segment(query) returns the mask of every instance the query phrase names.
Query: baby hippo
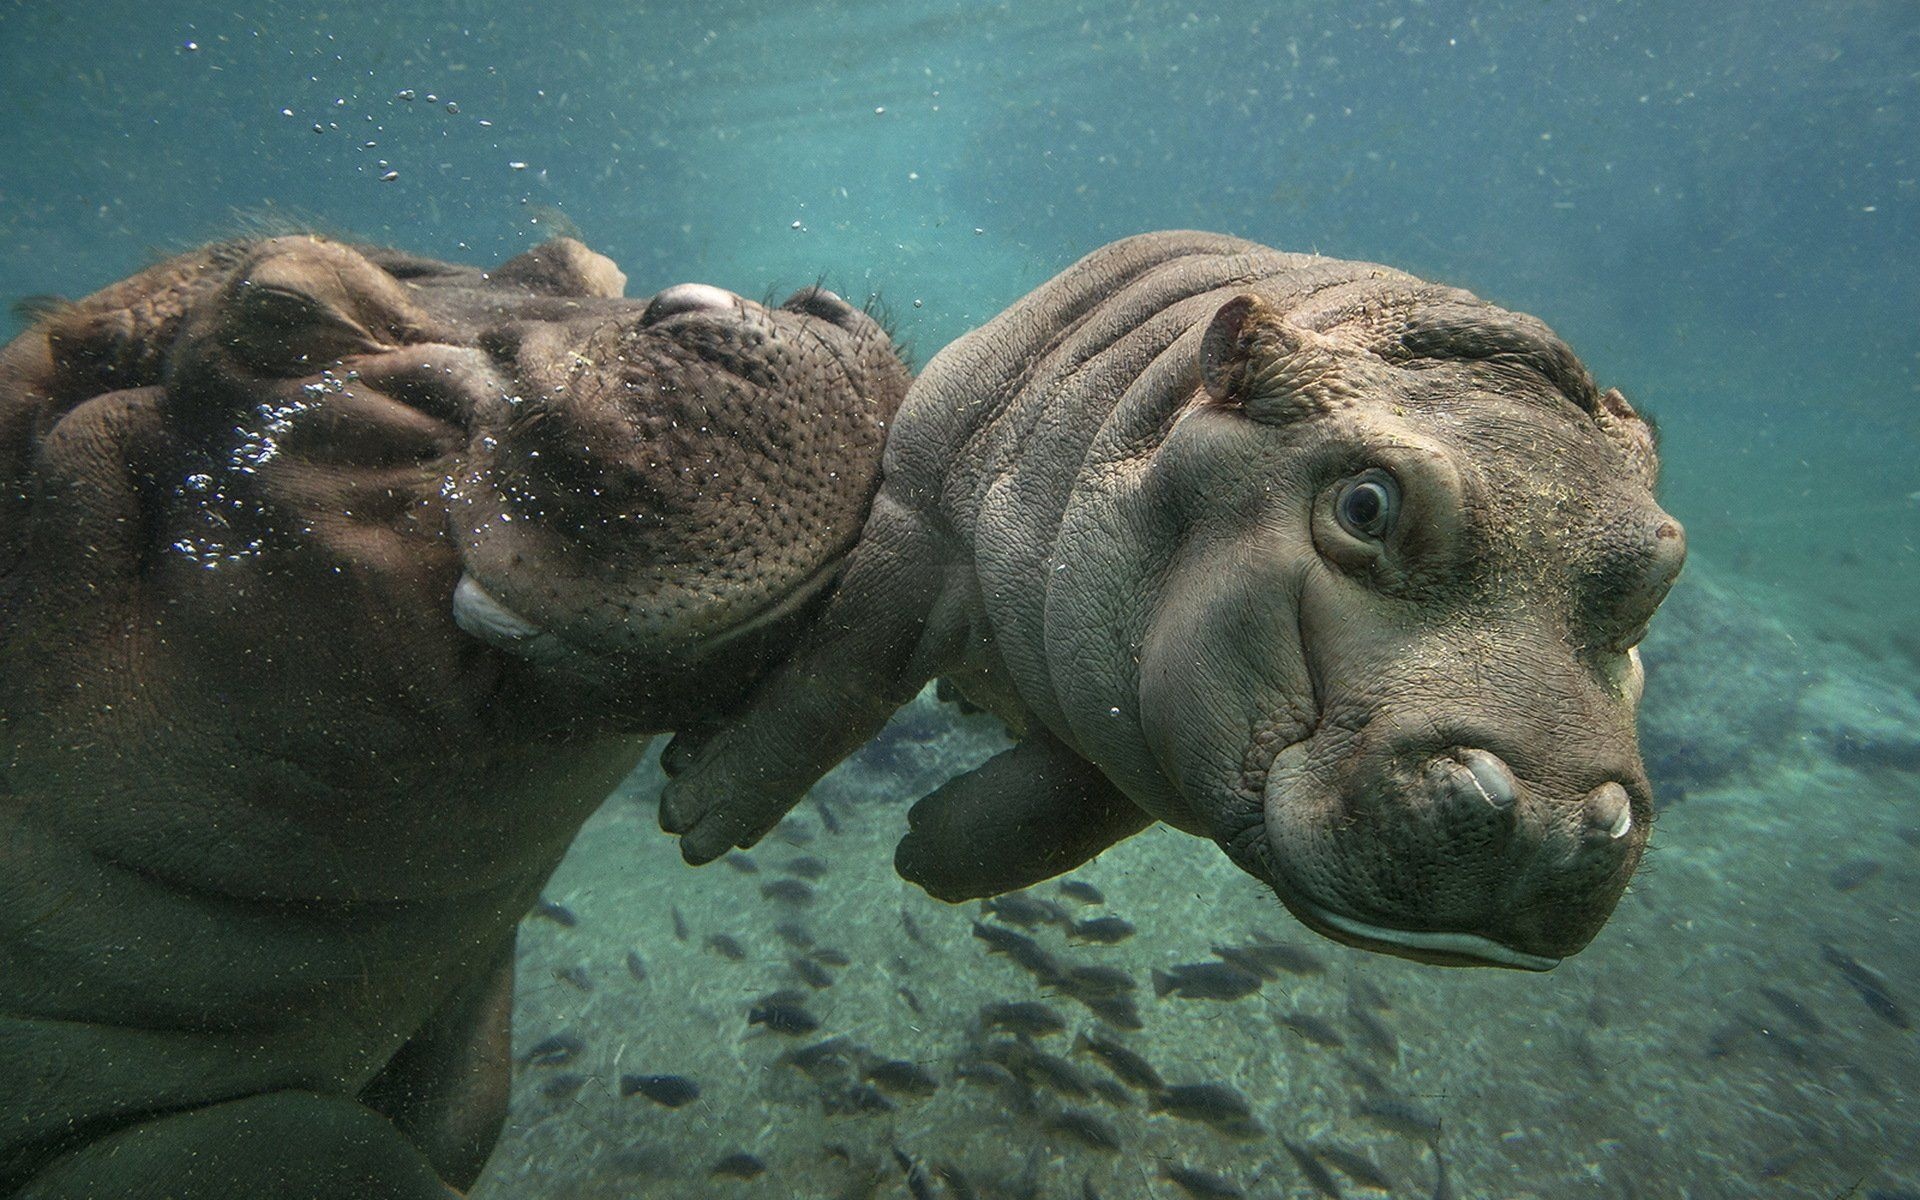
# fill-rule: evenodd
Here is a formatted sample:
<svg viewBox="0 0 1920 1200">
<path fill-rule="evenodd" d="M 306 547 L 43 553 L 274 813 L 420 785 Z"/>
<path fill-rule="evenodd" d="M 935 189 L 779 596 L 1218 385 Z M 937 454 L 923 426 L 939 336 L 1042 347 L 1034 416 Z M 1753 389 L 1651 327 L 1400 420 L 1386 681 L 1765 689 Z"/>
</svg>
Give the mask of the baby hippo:
<svg viewBox="0 0 1920 1200">
<path fill-rule="evenodd" d="M 1548 969 L 1596 936 L 1642 857 L 1654 808 L 1634 729 L 1642 676 L 1635 649 L 1685 558 L 1682 528 L 1656 504 L 1653 433 L 1617 391 L 1600 391 L 1571 351 L 1539 321 L 1381 266 L 1282 253 L 1224 236 L 1178 232 L 1137 236 L 1098 250 L 937 356 L 911 390 L 886 447 L 883 484 L 840 587 L 802 647 L 729 719 L 671 748 L 663 820 L 696 863 L 754 841 L 820 776 L 935 676 L 1005 719 L 1019 744 L 916 804 L 895 861 L 902 874 L 949 901 L 1012 889 L 1070 869 L 1156 820 L 1213 839 L 1311 928 L 1342 942 L 1429 962 Z"/>
<path fill-rule="evenodd" d="M 614 263 L 569 240 L 550 242 L 489 273 L 306 236 L 218 245 L 169 261 L 45 318 L 0 353 L 0 1196 L 443 1197 L 476 1178 L 505 1116 L 515 929 L 584 819 L 636 762 L 646 738 L 738 702 L 813 616 L 858 534 L 877 481 L 883 433 L 907 388 L 908 373 L 878 324 L 831 293 L 810 287 L 775 308 L 692 283 L 629 301 Z"/>
</svg>

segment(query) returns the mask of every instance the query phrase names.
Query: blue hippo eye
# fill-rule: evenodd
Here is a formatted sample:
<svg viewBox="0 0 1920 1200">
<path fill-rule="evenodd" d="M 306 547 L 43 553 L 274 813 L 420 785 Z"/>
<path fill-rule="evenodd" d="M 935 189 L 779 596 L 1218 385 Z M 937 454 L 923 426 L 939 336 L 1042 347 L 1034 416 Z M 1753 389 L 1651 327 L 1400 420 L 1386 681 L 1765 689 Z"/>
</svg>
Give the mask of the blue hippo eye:
<svg viewBox="0 0 1920 1200">
<path fill-rule="evenodd" d="M 1344 530 L 1355 537 L 1370 540 L 1383 540 L 1392 529 L 1399 509 L 1400 498 L 1398 486 L 1392 475 L 1381 469 L 1376 468 L 1365 471 L 1344 483 L 1334 502 L 1335 516 Z"/>
</svg>

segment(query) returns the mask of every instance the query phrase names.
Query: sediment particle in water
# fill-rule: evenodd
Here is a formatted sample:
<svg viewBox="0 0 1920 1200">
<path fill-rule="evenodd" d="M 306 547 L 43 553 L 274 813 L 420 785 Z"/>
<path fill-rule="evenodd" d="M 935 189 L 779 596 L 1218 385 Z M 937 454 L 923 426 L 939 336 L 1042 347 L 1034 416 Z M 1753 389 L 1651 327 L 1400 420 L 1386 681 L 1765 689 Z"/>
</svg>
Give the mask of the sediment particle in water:
<svg viewBox="0 0 1920 1200">
<path fill-rule="evenodd" d="M 677 1108 L 697 1100 L 702 1091 L 696 1082 L 683 1076 L 670 1074 L 625 1074 L 620 1077 L 618 1090 L 622 1098 L 639 1095 L 664 1107 Z"/>
</svg>

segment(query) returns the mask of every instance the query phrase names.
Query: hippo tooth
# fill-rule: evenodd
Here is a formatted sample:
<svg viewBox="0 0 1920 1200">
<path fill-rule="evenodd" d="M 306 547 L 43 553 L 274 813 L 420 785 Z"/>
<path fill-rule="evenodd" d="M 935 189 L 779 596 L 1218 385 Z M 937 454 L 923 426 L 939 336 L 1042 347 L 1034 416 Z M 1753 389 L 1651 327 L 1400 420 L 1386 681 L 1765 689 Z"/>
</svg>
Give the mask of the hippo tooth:
<svg viewBox="0 0 1920 1200">
<path fill-rule="evenodd" d="M 453 599 L 453 613 L 456 623 L 465 631 L 485 641 L 522 641 L 539 635 L 543 630 L 503 605 L 469 575 L 463 573 L 456 588 Z"/>
<path fill-rule="evenodd" d="M 1469 748 L 1459 752 L 1459 758 L 1470 774 L 1477 789 L 1489 805 L 1504 810 L 1512 808 L 1517 798 L 1517 785 L 1511 770 L 1495 755 L 1477 748 Z"/>
</svg>

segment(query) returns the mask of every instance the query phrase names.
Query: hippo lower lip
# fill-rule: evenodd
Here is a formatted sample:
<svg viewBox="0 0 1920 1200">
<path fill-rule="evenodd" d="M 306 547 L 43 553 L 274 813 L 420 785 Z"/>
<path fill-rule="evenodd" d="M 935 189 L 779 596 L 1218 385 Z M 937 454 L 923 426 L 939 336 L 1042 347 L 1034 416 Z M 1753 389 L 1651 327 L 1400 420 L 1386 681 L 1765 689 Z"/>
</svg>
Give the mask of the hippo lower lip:
<svg viewBox="0 0 1920 1200">
<path fill-rule="evenodd" d="M 1442 957 L 1452 957 L 1499 966 L 1546 972 L 1559 964 L 1560 958 L 1525 953 L 1483 936 L 1469 933 L 1403 930 L 1374 925 L 1334 913 L 1309 902 L 1295 901 L 1307 917 L 1333 930 L 1377 947 L 1410 950 Z"/>
</svg>

